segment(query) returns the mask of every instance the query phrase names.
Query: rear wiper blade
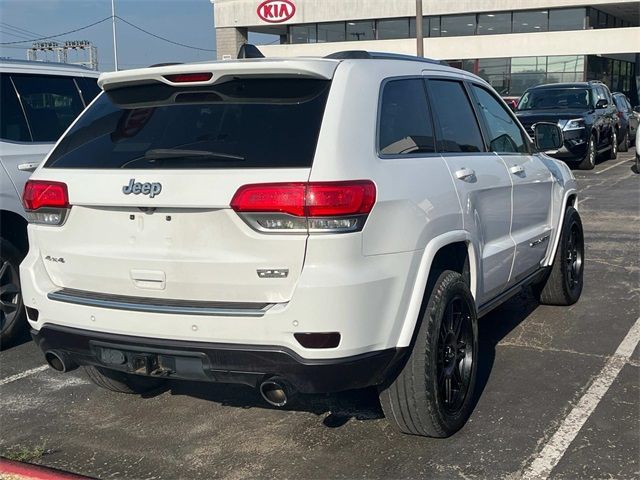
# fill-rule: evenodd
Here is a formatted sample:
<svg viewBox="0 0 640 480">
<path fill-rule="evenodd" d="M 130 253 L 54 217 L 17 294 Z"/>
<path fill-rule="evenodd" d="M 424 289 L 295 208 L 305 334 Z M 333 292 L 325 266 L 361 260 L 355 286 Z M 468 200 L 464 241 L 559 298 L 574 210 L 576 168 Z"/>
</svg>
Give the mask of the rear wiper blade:
<svg viewBox="0 0 640 480">
<path fill-rule="evenodd" d="M 242 156 L 218 152 L 202 150 L 178 149 L 151 149 L 146 152 L 143 158 L 148 159 L 160 159 L 181 158 L 206 157 L 220 159 L 235 160 L 242 161 L 246 159 Z"/>
</svg>

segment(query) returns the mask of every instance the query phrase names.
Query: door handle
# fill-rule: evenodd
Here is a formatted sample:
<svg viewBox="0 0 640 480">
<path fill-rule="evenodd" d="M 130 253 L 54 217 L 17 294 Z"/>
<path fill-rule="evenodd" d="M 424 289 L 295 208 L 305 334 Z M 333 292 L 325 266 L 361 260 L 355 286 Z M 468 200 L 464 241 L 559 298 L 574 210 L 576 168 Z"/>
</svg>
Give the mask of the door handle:
<svg viewBox="0 0 640 480">
<path fill-rule="evenodd" d="M 462 180 L 466 180 L 471 178 L 475 176 L 475 172 L 474 170 L 469 168 L 463 167 L 455 172 L 455 175 L 457 179 Z"/>
<path fill-rule="evenodd" d="M 40 162 L 30 162 L 28 163 L 24 163 L 17 166 L 18 170 L 23 171 L 32 172 L 36 170 L 39 165 Z"/>
<path fill-rule="evenodd" d="M 514 165 L 510 167 L 510 173 L 518 175 L 519 174 L 523 174 L 525 171 L 524 167 L 520 165 Z"/>
</svg>

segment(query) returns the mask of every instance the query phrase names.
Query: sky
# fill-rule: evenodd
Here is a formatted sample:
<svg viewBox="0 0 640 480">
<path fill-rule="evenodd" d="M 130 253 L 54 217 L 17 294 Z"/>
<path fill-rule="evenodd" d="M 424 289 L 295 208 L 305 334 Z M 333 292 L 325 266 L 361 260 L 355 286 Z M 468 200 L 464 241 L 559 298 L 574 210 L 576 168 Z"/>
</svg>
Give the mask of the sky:
<svg viewBox="0 0 640 480">
<path fill-rule="evenodd" d="M 39 37 L 23 30 L 44 36 L 53 35 L 85 26 L 111 16 L 111 0 L 0 0 L 0 43 L 28 40 Z M 205 49 L 215 50 L 215 35 L 213 19 L 213 7 L 210 0 L 115 0 L 116 15 L 148 31 L 177 42 Z M 118 52 L 118 61 L 120 69 L 148 66 L 155 63 L 215 60 L 215 51 L 205 51 L 173 45 L 150 36 L 118 20 L 116 24 Z M 75 33 L 52 39 L 57 41 L 64 40 L 90 40 L 98 49 L 99 70 L 111 72 L 114 68 L 111 19 L 102 23 Z M 28 41 L 17 45 L 0 45 L 0 57 L 26 59 L 26 48 L 32 44 Z M 55 60 L 52 53 L 48 60 Z M 19 34 L 14 28 L 22 29 Z"/>
</svg>

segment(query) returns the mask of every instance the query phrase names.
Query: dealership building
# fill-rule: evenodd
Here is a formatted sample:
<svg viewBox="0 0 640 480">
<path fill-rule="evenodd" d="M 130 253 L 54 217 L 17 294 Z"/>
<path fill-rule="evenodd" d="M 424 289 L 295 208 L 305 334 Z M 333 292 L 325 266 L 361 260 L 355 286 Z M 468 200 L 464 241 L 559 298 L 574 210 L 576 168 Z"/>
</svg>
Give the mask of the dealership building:
<svg viewBox="0 0 640 480">
<path fill-rule="evenodd" d="M 507 96 L 519 96 L 530 86 L 541 83 L 592 80 L 602 80 L 614 91 L 626 92 L 634 104 L 639 104 L 638 89 L 640 78 L 640 1 L 574 0 L 423 0 L 423 16 L 422 21 L 425 56 L 445 61 L 451 65 L 476 73 L 489 81 L 500 94 Z M 234 58 L 243 42 L 257 43 L 266 57 L 321 56 L 344 50 L 365 50 L 416 55 L 416 1 L 409 0 L 213 0 L 214 8 L 218 58 Z"/>
</svg>

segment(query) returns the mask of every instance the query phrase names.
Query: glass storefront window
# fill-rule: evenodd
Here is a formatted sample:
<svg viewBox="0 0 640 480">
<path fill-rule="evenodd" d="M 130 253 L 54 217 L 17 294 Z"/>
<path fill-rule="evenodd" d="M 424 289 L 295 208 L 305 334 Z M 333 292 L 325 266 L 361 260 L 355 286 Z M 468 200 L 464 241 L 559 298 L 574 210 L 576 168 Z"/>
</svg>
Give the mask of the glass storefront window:
<svg viewBox="0 0 640 480">
<path fill-rule="evenodd" d="M 347 22 L 346 29 L 346 35 L 347 41 L 375 40 L 375 32 L 374 21 L 355 21 L 353 22 Z"/>
<path fill-rule="evenodd" d="M 477 66 L 476 73 L 487 82 L 501 95 L 507 95 L 509 91 L 510 63 L 509 58 L 498 58 L 496 59 L 481 59 L 477 61 Z"/>
<path fill-rule="evenodd" d="M 548 59 L 548 64 L 547 71 L 553 73 L 579 72 L 582 73 L 584 69 L 584 56 L 550 56 Z"/>
<path fill-rule="evenodd" d="M 479 14 L 478 17 L 477 34 L 479 35 L 500 34 L 511 33 L 511 13 L 491 13 L 487 14 Z"/>
<path fill-rule="evenodd" d="M 543 72 L 547 72 L 547 57 L 517 57 L 511 59 L 511 73 L 522 73 Z"/>
<path fill-rule="evenodd" d="M 310 24 L 306 25 L 294 25 L 290 27 L 290 42 L 294 44 L 312 43 L 316 43 L 317 39 L 316 30 L 316 24 Z"/>
<path fill-rule="evenodd" d="M 571 9 L 565 9 L 549 10 L 549 31 L 558 31 L 581 30 L 585 28 L 586 12 L 585 8 L 575 8 Z"/>
<path fill-rule="evenodd" d="M 476 15 L 452 15 L 450 16 L 441 16 L 441 26 L 440 28 L 441 36 L 463 36 L 474 35 L 476 30 Z"/>
<path fill-rule="evenodd" d="M 531 11 L 513 12 L 513 33 L 525 33 L 547 31 L 548 29 L 548 10 L 538 10 L 536 11 Z"/>
<path fill-rule="evenodd" d="M 403 18 L 401 19 L 393 19 L 379 20 L 377 23 L 377 39 L 398 39 L 409 38 L 409 18 Z"/>
<path fill-rule="evenodd" d="M 319 23 L 317 26 L 318 31 L 317 35 L 317 39 L 318 43 L 331 42 L 345 41 L 346 37 L 345 22 L 336 22 L 334 23 Z"/>
</svg>

